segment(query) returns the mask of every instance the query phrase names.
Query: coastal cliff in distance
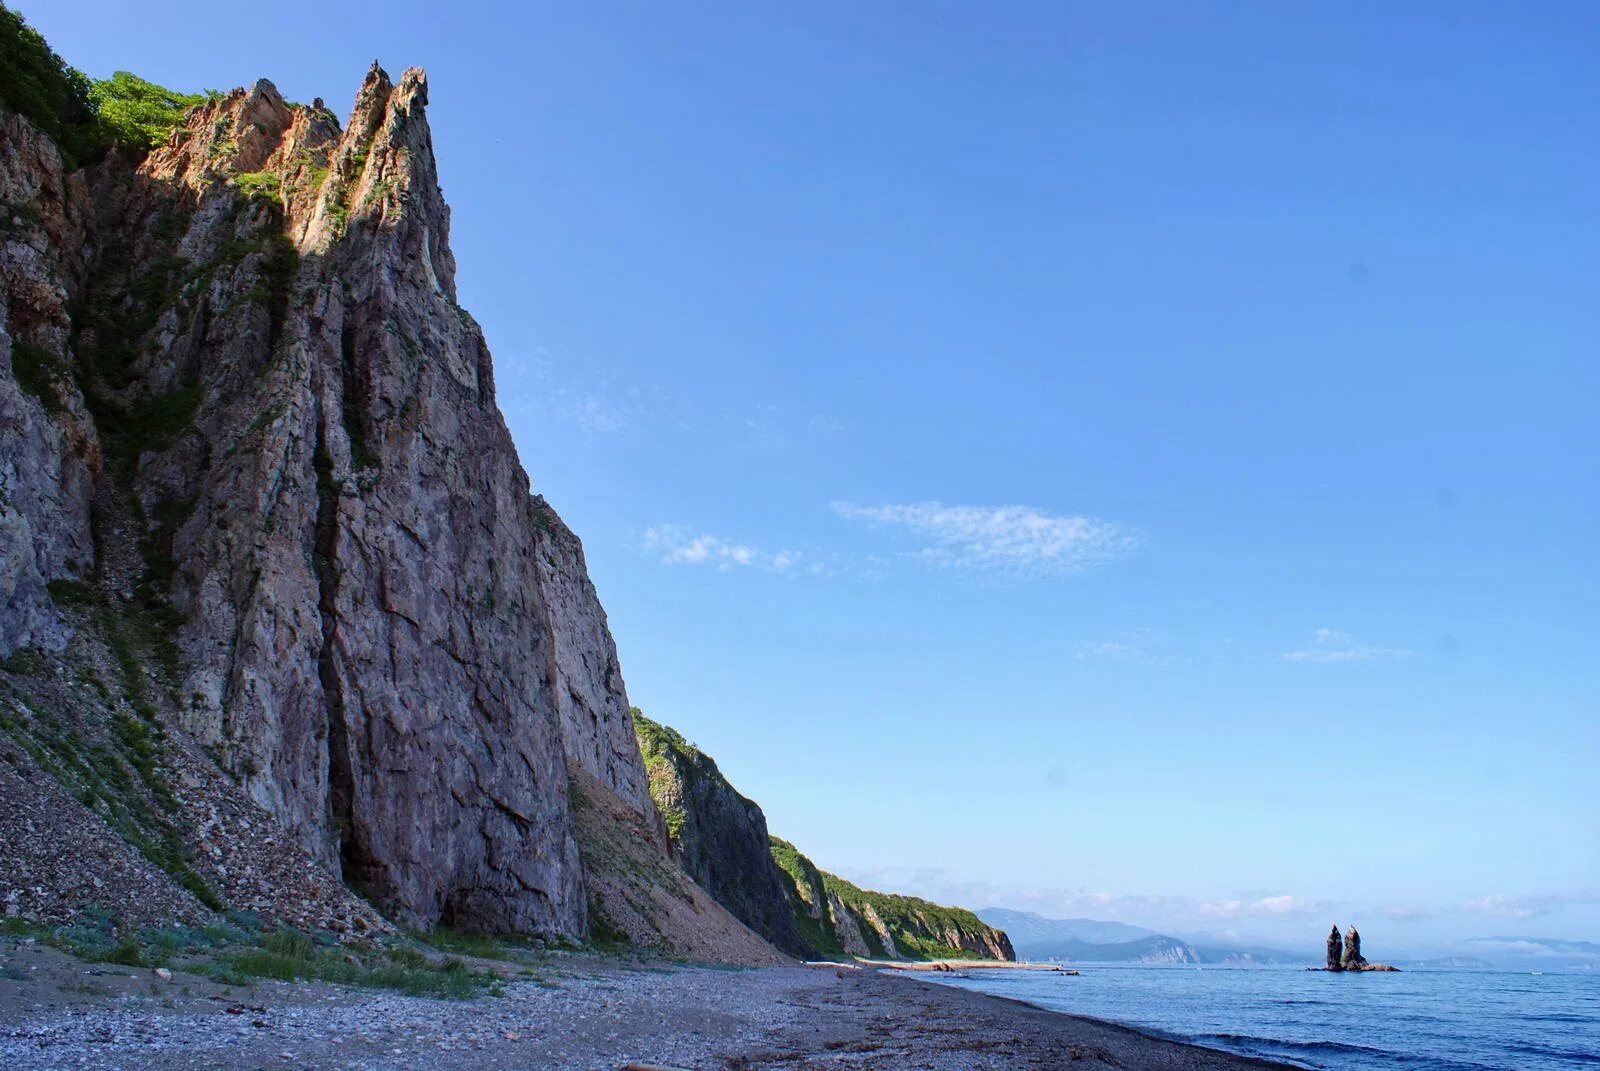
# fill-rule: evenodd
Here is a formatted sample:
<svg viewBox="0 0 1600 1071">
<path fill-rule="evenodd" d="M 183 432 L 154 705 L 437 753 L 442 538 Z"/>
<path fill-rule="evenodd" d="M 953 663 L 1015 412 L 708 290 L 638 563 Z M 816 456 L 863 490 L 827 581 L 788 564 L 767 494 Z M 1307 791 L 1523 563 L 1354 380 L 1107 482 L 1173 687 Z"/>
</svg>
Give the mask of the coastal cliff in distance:
<svg viewBox="0 0 1600 1071">
<path fill-rule="evenodd" d="M 761 807 L 739 793 L 722 774 L 714 760 L 669 727 L 658 724 L 635 709 L 634 721 L 648 772 L 650 789 L 662 814 L 679 861 L 694 878 L 737 917 L 780 948 L 806 958 L 863 957 L 901 959 L 973 958 L 1015 960 L 1015 954 L 1005 933 L 983 923 L 972 912 L 911 897 L 868 891 L 820 870 L 788 842 L 769 835 Z"/>
<path fill-rule="evenodd" d="M 719 958 L 771 961 L 771 949 L 671 867 L 665 833 L 646 784 L 615 649 L 576 538 L 529 485 L 499 411 L 484 335 L 456 300 L 448 211 L 438 186 L 423 71 L 368 71 L 345 126 L 321 103 L 289 104 L 267 80 L 201 101 L 145 147 L 98 128 L 71 72 L 4 10 L 9 70 L 0 105 L 0 711 L 0 871 L 8 914 L 65 919 L 91 901 L 138 920 L 197 919 L 220 907 L 248 908 L 283 921 L 355 933 L 396 923 L 581 939 L 595 927 L 692 955 L 673 919 L 695 916 Z M 652 911 L 622 912 L 618 884 L 655 868 Z M 95 861 L 94 886 L 58 858 L 69 842 Z M 626 854 L 608 850 L 607 834 L 630 826 Z"/>
</svg>

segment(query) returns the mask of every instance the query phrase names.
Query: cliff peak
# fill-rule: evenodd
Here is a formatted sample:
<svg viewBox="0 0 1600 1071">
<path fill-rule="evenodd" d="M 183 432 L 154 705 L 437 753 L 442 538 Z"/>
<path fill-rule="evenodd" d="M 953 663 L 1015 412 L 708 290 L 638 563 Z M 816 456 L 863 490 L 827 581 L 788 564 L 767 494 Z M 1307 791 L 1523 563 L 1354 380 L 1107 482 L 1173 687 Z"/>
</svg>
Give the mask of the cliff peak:
<svg viewBox="0 0 1600 1071">
<path fill-rule="evenodd" d="M 657 830 L 614 645 L 575 537 L 531 488 L 494 400 L 492 361 L 478 325 L 457 305 L 447 209 L 437 179 L 423 70 L 409 67 L 395 83 L 374 63 L 343 127 L 321 104 L 291 105 L 266 79 L 201 102 L 147 155 L 119 151 L 69 174 L 49 139 L 22 116 L 0 110 L 0 190 L 18 234 L 0 248 L 0 587 L 0 655 L 25 654 L 0 666 L 0 692 L 20 703 L 5 726 L 51 769 L 66 769 L 76 751 L 54 756 L 57 720 L 148 774 L 66 786 L 58 816 L 63 826 L 141 845 L 174 882 L 150 901 L 183 918 L 216 904 L 250 907 L 284 920 L 351 927 L 372 912 L 342 890 L 347 882 L 397 922 L 576 937 L 586 933 L 590 892 L 612 879 L 600 855 L 586 877 L 569 783 L 583 785 L 589 811 Z M 48 860 L 17 856 L 50 837 L 4 830 L 0 873 L 37 872 Z M 38 916 L 71 911 L 71 891 L 40 881 L 19 909 Z M 282 878 L 243 831 L 269 829 L 297 879 Z M 134 709 L 153 741 L 132 752 L 117 734 Z M 753 957 L 766 946 L 723 913 L 715 923 Z M 666 865 L 665 837 L 647 835 L 629 851 Z M 66 695 L 57 680 L 109 680 L 103 695 Z M 702 917 L 689 887 L 674 901 Z M 106 793 L 100 813 L 73 801 Z M 114 827 L 101 814 L 136 816 Z"/>
</svg>

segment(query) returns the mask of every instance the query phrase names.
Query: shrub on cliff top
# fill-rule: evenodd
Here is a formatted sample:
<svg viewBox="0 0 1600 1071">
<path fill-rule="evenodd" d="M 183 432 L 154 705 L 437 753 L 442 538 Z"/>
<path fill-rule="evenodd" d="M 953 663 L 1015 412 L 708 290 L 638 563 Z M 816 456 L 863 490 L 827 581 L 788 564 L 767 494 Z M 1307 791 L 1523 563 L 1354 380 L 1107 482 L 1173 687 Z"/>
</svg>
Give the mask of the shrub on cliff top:
<svg viewBox="0 0 1600 1071">
<path fill-rule="evenodd" d="M 0 3 L 0 103 L 22 115 L 56 142 L 69 167 L 94 158 L 116 141 L 142 151 L 159 144 L 181 122 L 186 110 L 205 101 L 207 94 L 184 94 L 158 85 L 127 72 L 117 72 L 108 80 L 94 81 L 66 63 L 18 13 Z"/>
<path fill-rule="evenodd" d="M 55 54 L 37 31 L 28 26 L 21 15 L 0 4 L 0 102 L 24 116 L 57 142 L 69 160 L 82 159 L 104 146 L 98 119 L 89 97 L 91 81 Z"/>
<path fill-rule="evenodd" d="M 186 112 L 207 99 L 205 94 L 184 94 L 153 83 L 125 71 L 116 71 L 110 79 L 95 81 L 90 89 L 89 97 L 105 130 L 112 139 L 134 147 L 147 150 L 161 143 L 181 123 Z"/>
</svg>

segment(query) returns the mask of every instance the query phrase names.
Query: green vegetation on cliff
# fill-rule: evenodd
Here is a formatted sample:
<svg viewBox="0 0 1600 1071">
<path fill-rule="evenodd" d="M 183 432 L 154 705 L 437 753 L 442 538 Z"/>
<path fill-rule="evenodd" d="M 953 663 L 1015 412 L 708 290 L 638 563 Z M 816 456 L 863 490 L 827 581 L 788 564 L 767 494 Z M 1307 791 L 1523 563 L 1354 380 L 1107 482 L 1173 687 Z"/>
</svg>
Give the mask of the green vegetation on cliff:
<svg viewBox="0 0 1600 1071">
<path fill-rule="evenodd" d="M 769 844 L 772 858 L 786 878 L 795 911 L 797 927 L 819 955 L 832 956 L 860 954 L 906 959 L 1012 959 L 1015 955 L 1005 934 L 982 922 L 971 910 L 937 904 L 920 898 L 863 889 L 838 876 L 822 871 L 789 842 L 773 836 Z M 847 935 L 859 935 L 860 946 L 840 936 L 841 929 Z"/>
<path fill-rule="evenodd" d="M 83 158 L 104 146 L 96 112 L 89 98 L 91 81 L 53 52 L 42 36 L 27 24 L 20 14 L 0 5 L 0 103 L 21 114 L 50 136 L 69 157 Z"/>
<path fill-rule="evenodd" d="M 674 756 L 700 753 L 675 729 L 650 720 L 637 706 L 631 709 L 635 730 L 645 764 L 650 790 L 665 823 L 670 838 L 676 842 L 681 838 L 687 813 L 674 797 L 672 790 L 679 775 L 678 766 L 673 760 Z M 696 765 L 684 764 L 692 774 Z"/>
<path fill-rule="evenodd" d="M 976 958 L 1015 958 L 1005 935 L 981 922 L 972 912 L 911 897 L 866 890 L 818 868 L 789 842 L 769 835 L 761 808 L 734 790 L 712 759 L 672 728 L 653 721 L 635 707 L 633 717 L 651 793 L 661 813 L 681 865 L 710 894 L 753 929 L 784 950 L 810 958 L 871 957 L 913 959 Z"/>
<path fill-rule="evenodd" d="M 137 148 L 149 149 L 165 141 L 170 132 L 180 125 L 186 112 L 206 100 L 206 94 L 184 94 L 163 87 L 125 71 L 116 71 L 110 79 L 94 82 L 88 94 L 102 124 L 112 139 Z"/>
<path fill-rule="evenodd" d="M 0 103 L 25 117 L 57 143 L 70 165 L 94 158 L 115 142 L 144 151 L 160 143 L 181 121 L 186 110 L 206 100 L 206 94 L 181 94 L 121 70 L 108 79 L 96 82 L 66 63 L 20 14 L 0 4 Z"/>
<path fill-rule="evenodd" d="M 665 824 L 673 850 L 682 869 L 727 910 L 770 943 L 792 955 L 809 955 L 811 946 L 796 934 L 789 900 L 780 877 L 770 858 L 765 817 L 759 806 L 738 792 L 721 773 L 714 759 L 698 749 L 674 729 L 655 723 L 634 707 L 632 714 L 650 791 Z"/>
</svg>

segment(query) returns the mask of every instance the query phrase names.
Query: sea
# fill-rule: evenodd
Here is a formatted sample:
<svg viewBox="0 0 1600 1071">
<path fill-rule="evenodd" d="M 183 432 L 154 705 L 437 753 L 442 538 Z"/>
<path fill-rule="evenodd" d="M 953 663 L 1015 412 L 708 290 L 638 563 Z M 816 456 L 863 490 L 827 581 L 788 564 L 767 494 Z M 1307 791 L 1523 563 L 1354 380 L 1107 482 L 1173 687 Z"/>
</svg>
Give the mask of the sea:
<svg viewBox="0 0 1600 1071">
<path fill-rule="evenodd" d="M 1010 969 L 971 970 L 961 977 L 918 976 L 1025 1001 L 1039 1007 L 1112 1021 L 1208 1046 L 1314 1069 L 1384 1069 L 1388 1071 L 1596 1071 L 1600 1066 L 1600 972 L 1519 973 L 1493 970 L 1442 969 L 1344 975 L 1288 967 L 1154 966 L 1081 964 L 1081 975 Z"/>
</svg>

